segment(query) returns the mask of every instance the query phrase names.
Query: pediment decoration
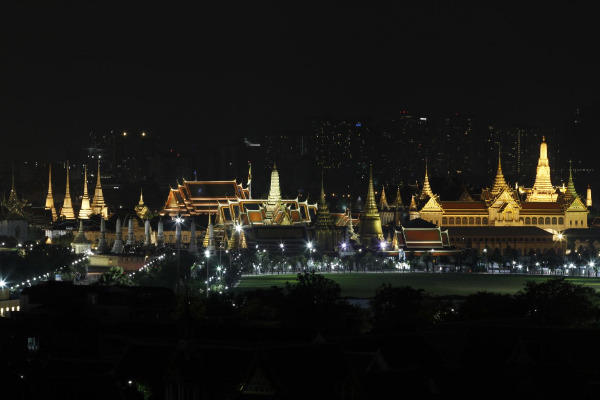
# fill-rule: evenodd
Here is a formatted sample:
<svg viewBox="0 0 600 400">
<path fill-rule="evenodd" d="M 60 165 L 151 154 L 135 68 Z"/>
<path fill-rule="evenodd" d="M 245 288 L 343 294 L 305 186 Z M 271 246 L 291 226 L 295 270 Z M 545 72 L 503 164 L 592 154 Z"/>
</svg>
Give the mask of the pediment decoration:
<svg viewBox="0 0 600 400">
<path fill-rule="evenodd" d="M 588 212 L 588 210 L 584 203 L 583 203 L 579 197 L 575 197 L 574 199 L 567 208 L 566 212 Z"/>
<path fill-rule="evenodd" d="M 443 212 L 443 209 L 441 205 L 436 199 L 435 197 L 430 197 L 426 203 L 421 210 L 423 212 Z"/>
<path fill-rule="evenodd" d="M 495 199 L 490 206 L 492 208 L 499 208 L 503 212 L 506 208 L 510 206 L 513 212 L 518 209 L 521 209 L 519 204 L 508 190 L 503 190 Z"/>
</svg>

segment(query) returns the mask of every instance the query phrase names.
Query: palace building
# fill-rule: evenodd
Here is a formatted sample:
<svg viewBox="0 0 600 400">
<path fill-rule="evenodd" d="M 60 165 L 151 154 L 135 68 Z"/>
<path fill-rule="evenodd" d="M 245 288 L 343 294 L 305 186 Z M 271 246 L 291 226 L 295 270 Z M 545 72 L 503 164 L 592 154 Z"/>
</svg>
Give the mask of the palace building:
<svg viewBox="0 0 600 400">
<path fill-rule="evenodd" d="M 501 160 L 499 155 L 497 173 L 492 187 L 483 189 L 477 200 L 463 196 L 459 201 L 449 201 L 434 194 L 428 184 L 429 180 L 425 171 L 425 184 L 420 199 L 411 203 L 411 219 L 419 217 L 436 225 L 446 227 L 537 227 L 553 234 L 556 238 L 560 232 L 570 228 L 586 228 L 588 209 L 575 190 L 571 173 L 567 187 L 556 187 L 551 184 L 550 170 L 547 153 L 547 144 L 544 137 L 540 146 L 540 153 L 535 182 L 532 188 L 518 187 L 512 188 L 506 181 L 502 171 Z"/>
<path fill-rule="evenodd" d="M 186 218 L 209 217 L 214 218 L 214 240 L 222 247 L 263 245 L 270 248 L 286 241 L 296 247 L 304 246 L 311 236 L 306 230 L 316 219 L 318 204 L 312 204 L 305 200 L 282 198 L 279 181 L 279 174 L 275 164 L 272 169 L 269 193 L 267 199 L 256 199 L 251 197 L 251 174 L 248 175 L 248 183 L 246 187 L 234 180 L 228 181 L 184 181 L 175 188 L 171 188 L 164 207 L 159 215 L 172 218 L 179 216 Z M 261 230 L 260 227 L 271 228 Z M 276 225 L 279 229 L 273 229 Z"/>
</svg>

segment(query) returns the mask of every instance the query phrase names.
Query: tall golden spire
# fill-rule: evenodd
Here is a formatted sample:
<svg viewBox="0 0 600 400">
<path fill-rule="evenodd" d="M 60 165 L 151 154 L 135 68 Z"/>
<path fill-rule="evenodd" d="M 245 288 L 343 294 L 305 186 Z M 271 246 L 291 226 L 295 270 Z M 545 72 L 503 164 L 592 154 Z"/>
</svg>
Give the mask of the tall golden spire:
<svg viewBox="0 0 600 400">
<path fill-rule="evenodd" d="M 279 176 L 278 172 L 276 168 L 276 164 L 274 162 L 273 169 L 271 175 L 271 180 L 269 193 L 267 201 L 266 210 L 266 214 L 268 219 L 272 218 L 274 211 L 281 199 L 281 193 L 279 181 Z"/>
<path fill-rule="evenodd" d="M 104 218 L 108 218 L 107 206 L 104 201 L 101 183 L 100 164 L 100 160 L 98 160 L 97 181 L 95 188 L 94 197 L 91 206 L 92 214 L 101 214 Z"/>
<path fill-rule="evenodd" d="M 417 203 L 414 195 L 412 195 L 411 202 L 409 208 L 409 219 L 411 220 L 415 219 L 420 218 L 420 212 L 418 209 Z"/>
<path fill-rule="evenodd" d="M 497 173 L 492 190 L 492 195 L 495 196 L 497 195 L 504 190 L 509 188 L 509 187 L 503 175 L 502 169 L 501 166 L 501 155 L 500 148 L 499 146 L 498 159 L 498 168 Z"/>
<path fill-rule="evenodd" d="M 398 186 L 397 189 L 396 198 L 394 202 L 394 207 L 397 209 L 403 207 L 403 203 L 400 191 L 400 186 Z"/>
<path fill-rule="evenodd" d="M 380 210 L 389 210 L 390 207 L 389 207 L 385 193 L 385 188 L 386 187 L 382 186 L 382 193 L 380 197 L 380 199 L 379 206 Z"/>
<path fill-rule="evenodd" d="M 370 169 L 369 183 L 367 197 L 365 211 L 360 215 L 359 232 L 361 243 L 367 247 L 374 247 L 378 245 L 373 242 L 376 240 L 381 240 L 383 236 L 380 216 L 376 205 L 373 184 L 372 166 L 371 164 Z"/>
<path fill-rule="evenodd" d="M 370 169 L 369 182 L 367 197 L 365 205 L 365 211 L 368 213 L 373 213 L 378 211 L 375 199 L 373 180 L 372 169 L 372 165 L 370 165 Z"/>
<path fill-rule="evenodd" d="M 557 196 L 556 191 L 551 182 L 550 171 L 547 149 L 547 144 L 544 136 L 540 145 L 540 155 L 537 168 L 535 182 L 533 187 L 527 198 L 527 201 L 532 202 L 556 202 Z"/>
<path fill-rule="evenodd" d="M 427 160 L 426 158 L 425 175 L 423 187 L 421 193 L 421 198 L 423 199 L 427 197 L 434 197 L 429 181 L 428 174 Z"/>
<path fill-rule="evenodd" d="M 76 220 L 74 213 L 71 199 L 70 195 L 69 172 L 69 163 L 67 160 L 67 164 L 66 169 L 67 169 L 66 188 L 66 192 L 62 208 L 61 209 L 60 216 L 66 219 L 71 220 Z"/>
<path fill-rule="evenodd" d="M 49 177 L 48 192 L 46 200 L 45 209 L 47 210 L 51 210 L 52 216 L 52 221 L 56 221 L 57 217 L 56 210 L 54 204 L 54 202 L 52 192 L 51 170 L 51 164 L 49 164 Z"/>
<path fill-rule="evenodd" d="M 81 208 L 79 212 L 79 219 L 89 219 L 91 212 L 90 204 L 87 186 L 87 166 L 84 166 L 84 190 L 82 199 Z"/>
<path fill-rule="evenodd" d="M 148 220 L 152 218 L 152 213 L 148 207 L 145 204 L 143 200 L 143 195 L 142 188 L 140 188 L 140 198 L 139 202 L 134 208 L 134 209 L 136 213 L 141 219 Z"/>
<path fill-rule="evenodd" d="M 418 211 L 417 203 L 416 202 L 415 197 L 416 196 L 412 195 L 411 202 L 409 207 L 409 211 Z"/>
</svg>

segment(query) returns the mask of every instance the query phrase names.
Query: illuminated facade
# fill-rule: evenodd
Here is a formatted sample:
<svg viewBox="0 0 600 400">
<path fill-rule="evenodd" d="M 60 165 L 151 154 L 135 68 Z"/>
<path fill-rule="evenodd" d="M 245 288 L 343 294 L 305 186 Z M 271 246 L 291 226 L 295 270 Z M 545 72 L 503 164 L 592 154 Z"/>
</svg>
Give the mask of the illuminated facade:
<svg viewBox="0 0 600 400">
<path fill-rule="evenodd" d="M 445 201 L 430 193 L 422 196 L 422 200 L 414 212 L 415 217 L 420 217 L 439 226 L 450 227 L 515 226 L 536 226 L 556 235 L 567 228 L 587 227 L 587 208 L 575 191 L 571 173 L 567 188 L 556 188 L 551 185 L 546 143 L 544 138 L 540 147 L 540 154 L 535 183 L 532 189 L 520 187 L 514 189 L 510 187 L 503 176 L 500 157 L 499 156 L 497 173 L 493 186 L 483 190 L 479 199 L 471 201 Z M 413 215 L 411 204 L 411 220 Z"/>
</svg>

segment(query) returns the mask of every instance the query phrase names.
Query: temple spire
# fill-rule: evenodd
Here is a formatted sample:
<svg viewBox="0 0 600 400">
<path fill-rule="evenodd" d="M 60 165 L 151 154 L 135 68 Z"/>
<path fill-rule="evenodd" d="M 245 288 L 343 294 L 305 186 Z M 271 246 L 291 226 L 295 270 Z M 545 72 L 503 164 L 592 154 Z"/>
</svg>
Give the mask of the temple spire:
<svg viewBox="0 0 600 400">
<path fill-rule="evenodd" d="M 267 201 L 266 212 L 267 218 L 271 218 L 275 209 L 279 203 L 281 199 L 281 194 L 279 182 L 279 176 L 278 172 L 276 168 L 276 164 L 274 163 L 272 172 L 271 177 L 270 189 Z"/>
<path fill-rule="evenodd" d="M 367 213 L 371 212 L 371 213 L 375 212 L 376 213 L 378 211 L 375 199 L 373 180 L 372 167 L 372 165 L 370 165 L 370 170 L 369 181 L 367 197 L 365 205 L 365 210 Z"/>
<path fill-rule="evenodd" d="M 397 189 L 396 198 L 394 202 L 394 206 L 397 210 L 398 209 L 403 207 L 403 203 L 400 190 L 400 186 L 398 186 Z"/>
<path fill-rule="evenodd" d="M 91 215 L 91 210 L 88 192 L 87 185 L 87 166 L 84 166 L 84 190 L 82 199 L 81 208 L 79 212 L 79 219 L 89 219 L 90 213 Z"/>
<path fill-rule="evenodd" d="M 100 160 L 98 160 L 97 181 L 95 189 L 94 196 L 91 207 L 92 214 L 101 214 L 104 218 L 108 218 L 108 212 L 107 207 L 104 200 L 101 183 L 100 164 Z"/>
<path fill-rule="evenodd" d="M 421 198 L 423 199 L 427 197 L 434 197 L 429 181 L 428 174 L 428 170 L 427 159 L 424 161 L 426 162 L 425 169 L 425 175 L 423 187 L 421 193 Z"/>
<path fill-rule="evenodd" d="M 99 254 L 104 254 L 108 252 L 109 248 L 108 243 L 106 239 L 106 231 L 105 220 L 102 216 L 101 218 L 100 231 L 100 236 L 98 244 L 96 248 L 96 253 Z"/>
<path fill-rule="evenodd" d="M 54 204 L 53 196 L 52 191 L 51 170 L 51 164 L 49 164 L 49 175 L 48 192 L 46 200 L 45 209 L 47 210 L 51 210 L 52 216 L 52 221 L 56 221 L 57 217 L 56 210 Z"/>
<path fill-rule="evenodd" d="M 12 169 L 12 182 L 10 194 L 8 200 L 4 204 L 8 209 L 9 213 L 14 215 L 18 215 L 23 218 L 25 215 L 23 208 L 25 204 L 25 201 L 20 201 L 16 192 L 15 184 L 14 171 L 14 163 Z"/>
<path fill-rule="evenodd" d="M 249 195 L 249 199 L 252 199 L 252 192 L 251 187 L 252 177 L 251 168 L 251 164 L 249 161 L 249 166 L 247 182 L 247 186 Z"/>
<path fill-rule="evenodd" d="M 550 170 L 548 158 L 547 144 L 544 136 L 540 145 L 540 155 L 537 168 L 535 182 L 532 189 L 527 198 L 527 201 L 532 202 L 555 202 L 558 196 L 554 187 L 552 186 L 550 174 Z"/>
<path fill-rule="evenodd" d="M 144 219 L 142 220 L 147 220 L 152 218 L 152 213 L 148 207 L 145 204 L 143 200 L 143 195 L 142 188 L 140 188 L 140 199 L 138 203 L 134 208 L 135 211 L 139 218 Z"/>
<path fill-rule="evenodd" d="M 565 194 L 565 197 L 569 202 L 578 197 L 578 195 L 575 189 L 572 174 L 572 161 L 569 161 L 569 177 L 567 187 Z"/>
<path fill-rule="evenodd" d="M 501 166 L 501 151 L 499 146 L 498 153 L 498 166 L 497 173 L 492 190 L 492 195 L 495 196 L 499 194 L 501 192 L 506 189 L 510 189 L 503 175 L 502 169 Z"/>
<path fill-rule="evenodd" d="M 370 170 L 368 190 L 365 211 L 361 213 L 360 217 L 359 232 L 361 243 L 368 248 L 379 246 L 374 242 L 381 240 L 383 236 L 380 215 L 375 200 L 373 182 L 372 165 L 370 165 Z"/>
<path fill-rule="evenodd" d="M 75 220 L 75 217 L 73 209 L 72 204 L 70 193 L 69 172 L 69 163 L 67 160 L 67 164 L 66 168 L 67 170 L 66 185 L 66 192 L 62 207 L 61 209 L 60 216 L 66 219 L 71 220 Z"/>
<path fill-rule="evenodd" d="M 390 207 L 389 207 L 386 196 L 385 192 L 385 188 L 386 187 L 382 186 L 382 193 L 380 199 L 379 206 L 380 210 L 389 210 Z"/>
<path fill-rule="evenodd" d="M 333 221 L 329 211 L 325 196 L 324 185 L 323 172 L 321 172 L 321 193 L 318 205 L 318 210 L 315 225 L 315 229 L 316 239 L 320 249 L 324 251 L 333 251 L 336 245 L 336 235 Z"/>
</svg>

